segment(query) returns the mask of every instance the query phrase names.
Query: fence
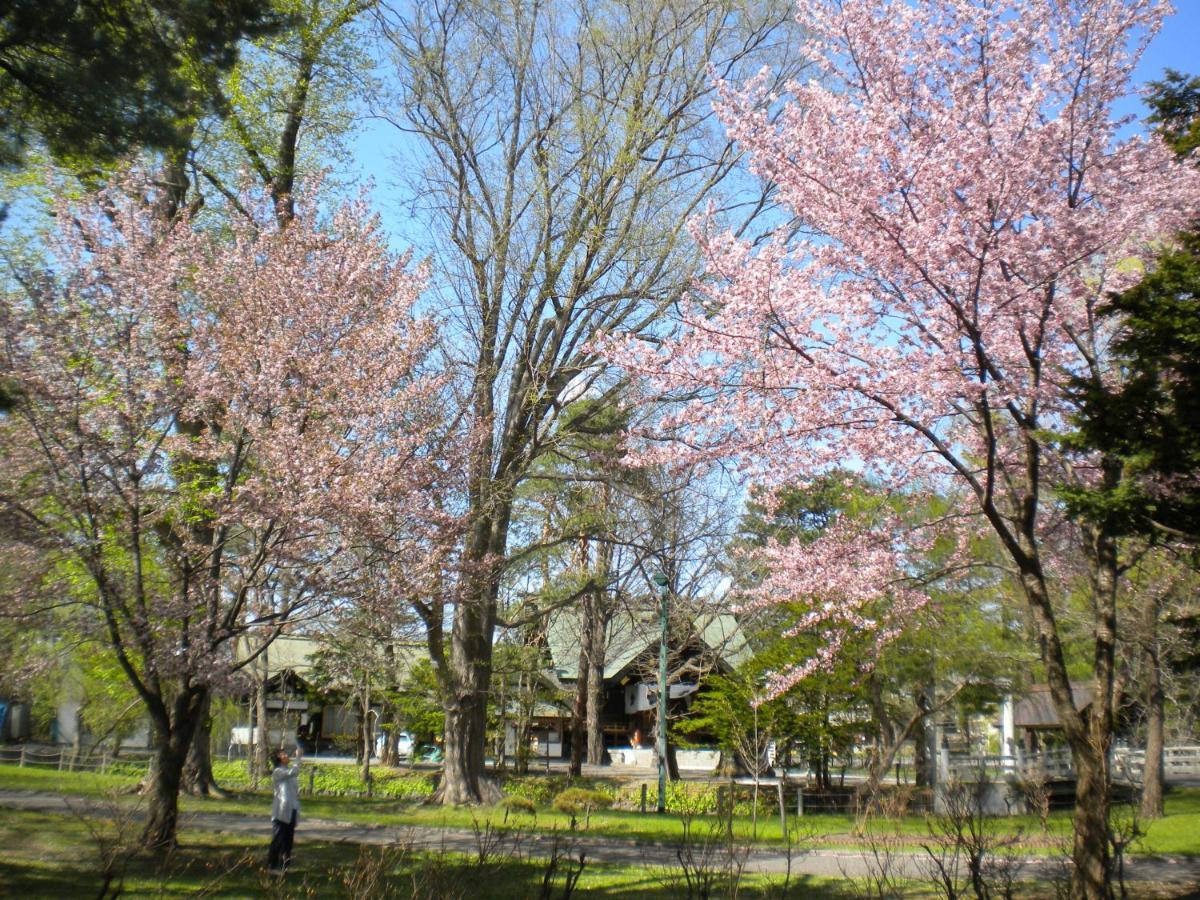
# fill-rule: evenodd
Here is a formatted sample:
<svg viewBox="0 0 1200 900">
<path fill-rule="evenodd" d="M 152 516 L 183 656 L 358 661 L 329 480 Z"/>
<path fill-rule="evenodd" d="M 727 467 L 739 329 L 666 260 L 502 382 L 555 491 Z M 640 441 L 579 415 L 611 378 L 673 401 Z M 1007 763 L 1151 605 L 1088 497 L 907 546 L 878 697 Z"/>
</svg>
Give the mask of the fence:
<svg viewBox="0 0 1200 900">
<path fill-rule="evenodd" d="M 17 765 L 21 767 L 51 769 L 62 771 L 84 771 L 105 774 L 139 774 L 145 771 L 150 755 L 127 752 L 115 757 L 108 751 L 93 752 L 71 748 L 48 748 L 31 745 L 0 747 L 0 763 Z"/>
<path fill-rule="evenodd" d="M 432 793 L 434 783 L 426 776 L 391 772 L 382 775 L 375 773 L 365 782 L 359 777 L 357 766 L 343 763 L 315 764 L 307 761 L 301 771 L 301 791 L 308 796 L 388 797 L 398 799 L 420 799 Z M 0 746 L 0 763 L 24 768 L 117 775 L 138 780 L 146 775 L 151 755 L 145 752 L 125 751 L 118 756 L 102 751 L 89 752 L 68 747 L 58 748 L 34 745 Z M 272 785 L 268 773 L 256 779 L 240 765 L 236 775 L 227 769 L 217 772 L 217 778 L 224 785 L 235 790 L 251 789 L 257 784 Z"/>
<path fill-rule="evenodd" d="M 1200 746 L 1176 746 L 1165 748 L 1163 756 L 1164 780 L 1169 780 L 1200 777 Z M 1141 783 L 1145 762 L 1145 750 L 1119 748 L 1113 751 L 1113 763 L 1112 767 L 1114 780 L 1120 779 L 1135 783 Z"/>
<path fill-rule="evenodd" d="M 1026 756 L 990 756 L 948 759 L 943 766 L 951 777 L 961 780 L 969 780 L 981 774 L 992 777 L 1008 774 L 1027 775 L 1036 773 L 1054 780 L 1069 780 L 1075 777 L 1070 751 L 1066 748 L 1056 748 L 1042 753 Z M 1200 746 L 1173 746 L 1164 749 L 1164 779 L 1168 781 L 1179 779 L 1200 777 Z M 1116 746 L 1110 753 L 1110 767 L 1112 780 L 1117 783 L 1140 784 L 1144 769 L 1145 750 Z"/>
</svg>

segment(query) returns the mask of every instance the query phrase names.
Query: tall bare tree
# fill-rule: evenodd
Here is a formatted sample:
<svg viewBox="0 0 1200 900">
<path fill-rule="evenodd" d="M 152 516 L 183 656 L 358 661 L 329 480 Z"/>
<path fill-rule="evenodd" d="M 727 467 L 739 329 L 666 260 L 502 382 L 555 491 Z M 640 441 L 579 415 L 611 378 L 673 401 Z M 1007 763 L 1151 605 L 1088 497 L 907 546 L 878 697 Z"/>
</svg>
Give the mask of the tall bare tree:
<svg viewBox="0 0 1200 900">
<path fill-rule="evenodd" d="M 613 386 L 588 343 L 605 330 L 645 331 L 699 269 L 684 223 L 727 179 L 736 154 L 713 120 L 710 106 L 711 72 L 730 76 L 787 56 L 777 50 L 790 39 L 790 7 L 785 3 L 745 4 L 731 0 L 502 0 L 439 0 L 392 7 L 379 17 L 381 32 L 394 50 L 402 88 L 388 114 L 418 157 L 414 165 L 414 212 L 428 227 L 441 299 L 459 339 L 451 352 L 461 386 L 460 402 L 477 429 L 466 500 L 471 522 L 463 553 L 465 581 L 449 612 L 440 602 L 423 607 L 436 669 L 447 699 L 446 772 L 439 797 L 445 802 L 477 803 L 496 794 L 483 778 L 485 716 L 498 597 L 512 518 L 514 491 L 544 449 L 544 440 L 567 401 L 588 392 L 600 397 Z M 761 195 L 727 207 L 744 221 L 765 204 Z"/>
</svg>

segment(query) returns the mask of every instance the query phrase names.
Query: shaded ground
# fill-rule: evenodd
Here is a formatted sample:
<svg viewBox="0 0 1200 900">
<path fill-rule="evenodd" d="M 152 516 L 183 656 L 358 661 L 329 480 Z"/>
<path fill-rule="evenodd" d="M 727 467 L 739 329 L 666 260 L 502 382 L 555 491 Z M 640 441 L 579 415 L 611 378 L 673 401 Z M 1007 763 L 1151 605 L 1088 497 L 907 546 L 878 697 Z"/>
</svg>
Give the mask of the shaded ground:
<svg viewBox="0 0 1200 900">
<path fill-rule="evenodd" d="M 377 846 L 402 845 L 420 850 L 441 850 L 478 857 L 482 843 L 491 842 L 491 854 L 496 858 L 507 856 L 540 861 L 552 856 L 557 840 L 560 853 L 565 839 L 570 841 L 575 852 L 584 851 L 589 861 L 613 866 L 667 869 L 679 867 L 679 843 L 622 840 L 577 833 L 566 835 L 528 832 L 482 833 L 464 829 L 411 826 L 376 826 L 325 819 L 302 819 L 297 835 L 299 853 L 306 844 Z M 778 846 L 747 847 L 746 872 L 825 878 L 864 877 L 871 873 L 868 850 L 798 850 L 790 860 Z M 1126 863 L 1126 879 L 1136 886 L 1135 896 L 1200 896 L 1200 858 L 1135 856 Z M 93 798 L 70 797 L 38 792 L 0 791 L 0 807 L 32 813 L 111 816 L 112 806 Z M 181 814 L 181 830 L 216 834 L 261 839 L 265 845 L 270 831 L 267 817 L 211 812 L 188 812 Z M 924 880 L 927 870 L 926 857 L 895 841 L 886 847 L 894 877 Z M 1060 863 L 1043 858 L 1025 858 L 1013 861 L 1014 874 L 1021 880 L 1045 880 L 1053 878 Z"/>
</svg>

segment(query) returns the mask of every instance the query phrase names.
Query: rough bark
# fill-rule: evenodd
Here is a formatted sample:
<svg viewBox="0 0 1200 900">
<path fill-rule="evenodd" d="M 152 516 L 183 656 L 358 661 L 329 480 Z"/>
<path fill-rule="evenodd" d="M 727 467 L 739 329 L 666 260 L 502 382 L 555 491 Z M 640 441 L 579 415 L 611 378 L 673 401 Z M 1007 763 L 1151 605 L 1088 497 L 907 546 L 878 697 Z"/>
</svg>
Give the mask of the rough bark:
<svg viewBox="0 0 1200 900">
<path fill-rule="evenodd" d="M 1107 753 L 1079 752 L 1073 747 L 1072 753 L 1076 775 L 1076 802 L 1074 818 L 1074 836 L 1072 856 L 1075 867 L 1070 896 L 1090 900 L 1107 900 L 1113 896 L 1110 883 L 1109 824 L 1109 771 Z"/>
<path fill-rule="evenodd" d="M 252 749 L 248 761 L 253 786 L 257 787 L 259 778 L 267 773 L 270 740 L 267 717 L 266 687 L 268 676 L 267 657 L 265 652 L 259 659 L 259 663 L 255 668 L 254 717 L 255 729 L 252 733 Z"/>
<path fill-rule="evenodd" d="M 590 593 L 583 598 L 580 637 L 580 648 L 577 672 L 577 680 L 571 720 L 572 738 L 569 773 L 573 777 L 581 777 L 583 760 L 585 755 L 585 722 L 587 715 L 592 653 L 591 642 L 591 620 L 594 615 L 594 603 Z"/>
<path fill-rule="evenodd" d="M 916 691 L 915 701 L 918 709 L 924 713 L 918 725 L 914 743 L 914 757 L 915 783 L 918 787 L 927 788 L 934 786 L 936 780 L 933 771 L 934 761 L 929 751 L 930 744 L 929 737 L 929 732 L 933 725 L 928 715 L 930 704 L 930 694 L 928 688 L 922 687 Z"/>
<path fill-rule="evenodd" d="M 604 738 L 601 721 L 604 702 L 603 678 L 607 649 L 607 634 L 613 606 L 607 587 L 611 574 L 613 547 L 610 541 L 602 541 L 597 552 L 597 574 L 587 610 L 588 614 L 585 624 L 590 640 L 589 675 L 586 715 L 586 722 L 588 738 L 587 759 L 589 765 L 602 765 L 604 760 Z M 601 492 L 601 501 L 606 511 L 612 508 L 612 484 L 605 480 Z"/>
<path fill-rule="evenodd" d="M 364 675 L 364 682 L 359 697 L 360 714 L 359 719 L 359 740 L 361 747 L 361 778 L 364 783 L 369 783 L 371 762 L 373 750 L 372 731 L 372 722 L 370 702 L 370 692 L 369 675 Z"/>
<path fill-rule="evenodd" d="M 490 688 L 498 580 L 494 572 L 488 570 L 455 608 L 448 660 L 434 661 L 435 672 L 439 677 L 445 705 L 445 756 L 442 782 L 431 801 L 459 805 L 496 803 L 502 796 L 499 788 L 485 777 L 487 701 Z M 502 528 L 503 540 L 507 539 L 507 516 L 501 523 L 493 523 L 488 516 L 476 520 L 468 555 L 483 567 L 490 556 L 497 529 Z"/>
<path fill-rule="evenodd" d="M 1055 708 L 1071 753 L 1077 781 L 1072 856 L 1073 870 L 1070 894 L 1074 900 L 1107 900 L 1112 897 L 1109 833 L 1110 785 L 1108 754 L 1112 736 L 1116 611 L 1117 557 L 1115 540 L 1102 526 L 1088 529 L 1086 550 L 1091 572 L 1093 605 L 1095 613 L 1093 663 L 1093 699 L 1087 714 L 1075 707 L 1064 652 L 1049 595 L 1031 534 L 1024 535 L 1026 552 L 1016 555 L 1022 570 L 1021 584 L 1041 640 L 1042 659 Z"/>
<path fill-rule="evenodd" d="M 589 765 L 601 765 L 604 760 L 604 745 L 601 716 L 604 701 L 603 678 L 605 651 L 605 644 L 604 640 L 605 624 L 602 617 L 597 617 L 592 633 L 588 675 L 586 714 L 587 746 L 587 761 Z"/>
<path fill-rule="evenodd" d="M 484 730 L 478 725 L 486 719 L 478 710 L 476 698 L 465 694 L 446 709 L 445 759 L 442 780 L 431 801 L 456 805 L 474 805 L 495 803 L 502 799 L 502 793 L 494 783 L 484 777 Z"/>
<path fill-rule="evenodd" d="M 181 691 L 169 709 L 164 706 L 152 716 L 157 740 L 157 746 L 148 781 L 147 819 L 141 838 L 141 844 L 144 849 L 158 851 L 173 849 L 177 844 L 178 800 L 184 766 L 208 692 L 205 687 L 191 687 Z"/>
<path fill-rule="evenodd" d="M 212 732 L 211 706 L 212 700 L 212 693 L 206 693 L 203 699 L 198 721 L 183 769 L 181 785 L 182 790 L 193 796 L 227 797 L 227 793 L 218 785 L 213 774 L 211 750 Z"/>
<path fill-rule="evenodd" d="M 1140 816 L 1145 819 L 1160 819 L 1163 814 L 1164 786 L 1164 736 L 1165 704 L 1158 640 L 1159 599 L 1151 590 L 1144 601 L 1143 614 L 1142 657 L 1147 731 L 1140 808 Z"/>
</svg>

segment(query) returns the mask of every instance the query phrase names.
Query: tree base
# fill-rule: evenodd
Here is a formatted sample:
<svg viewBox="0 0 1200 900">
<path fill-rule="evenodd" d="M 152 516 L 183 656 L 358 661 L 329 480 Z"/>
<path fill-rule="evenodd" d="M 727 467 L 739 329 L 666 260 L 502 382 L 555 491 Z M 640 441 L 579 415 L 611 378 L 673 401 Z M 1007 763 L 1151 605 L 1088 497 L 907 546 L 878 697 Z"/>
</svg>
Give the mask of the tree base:
<svg viewBox="0 0 1200 900">
<path fill-rule="evenodd" d="M 481 806 L 490 806 L 498 803 L 505 797 L 499 786 L 493 781 L 481 778 L 478 782 L 478 796 L 464 785 L 452 790 L 450 785 L 443 776 L 442 782 L 430 797 L 425 801 L 426 805 Z"/>
</svg>

